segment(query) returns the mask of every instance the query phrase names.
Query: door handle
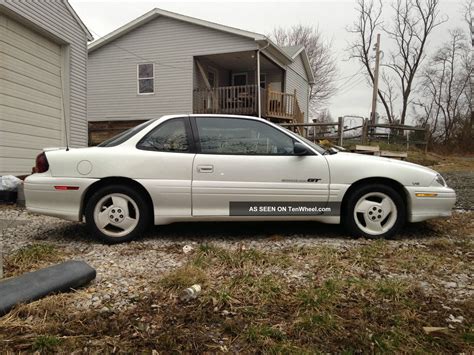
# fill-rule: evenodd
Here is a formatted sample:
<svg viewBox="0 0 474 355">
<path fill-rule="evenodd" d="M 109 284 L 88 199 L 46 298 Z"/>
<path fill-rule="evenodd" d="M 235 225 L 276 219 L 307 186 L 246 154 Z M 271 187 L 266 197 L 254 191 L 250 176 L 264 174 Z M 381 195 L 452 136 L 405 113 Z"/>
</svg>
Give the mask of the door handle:
<svg viewBox="0 0 474 355">
<path fill-rule="evenodd" d="M 213 165 L 198 165 L 197 167 L 197 171 L 201 173 L 213 173 L 214 169 Z"/>
</svg>

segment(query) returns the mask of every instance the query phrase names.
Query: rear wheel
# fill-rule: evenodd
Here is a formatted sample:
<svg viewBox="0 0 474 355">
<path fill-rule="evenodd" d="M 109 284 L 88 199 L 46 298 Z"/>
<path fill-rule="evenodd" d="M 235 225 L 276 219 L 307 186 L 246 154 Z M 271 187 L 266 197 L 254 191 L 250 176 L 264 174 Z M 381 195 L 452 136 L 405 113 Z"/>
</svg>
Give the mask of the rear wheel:
<svg viewBox="0 0 474 355">
<path fill-rule="evenodd" d="M 111 185 L 103 188 L 97 191 L 88 201 L 85 212 L 86 222 L 92 233 L 103 241 L 111 244 L 124 242 L 132 240 L 141 235 L 147 229 L 150 213 L 145 200 L 141 194 L 128 186 L 116 185 Z"/>
<path fill-rule="evenodd" d="M 343 218 L 343 222 L 350 233 L 355 236 L 362 236 L 368 238 L 386 238 L 391 237 L 397 233 L 404 225 L 406 217 L 406 209 L 402 198 L 396 190 L 389 186 L 378 184 L 360 187 L 349 196 Z"/>
</svg>

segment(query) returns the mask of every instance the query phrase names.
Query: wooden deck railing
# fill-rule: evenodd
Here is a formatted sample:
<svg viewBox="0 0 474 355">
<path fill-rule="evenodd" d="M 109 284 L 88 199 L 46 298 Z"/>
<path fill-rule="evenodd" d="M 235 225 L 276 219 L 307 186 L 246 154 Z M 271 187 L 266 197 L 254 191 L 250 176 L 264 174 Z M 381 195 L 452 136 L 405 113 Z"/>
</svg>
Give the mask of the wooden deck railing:
<svg viewBox="0 0 474 355">
<path fill-rule="evenodd" d="M 194 90 L 194 113 L 239 114 L 255 115 L 258 111 L 257 104 L 257 85 L 245 85 L 243 86 L 229 86 L 213 88 L 212 89 L 200 88 Z"/>
<path fill-rule="evenodd" d="M 194 103 L 193 108 L 193 112 L 203 114 L 207 113 L 214 114 L 233 114 L 258 115 L 258 103 L 257 90 L 261 90 L 261 99 L 262 105 L 261 112 L 263 117 L 280 121 L 304 123 L 304 115 L 299 106 L 296 96 L 296 91 L 292 94 L 269 90 L 264 90 L 255 85 L 246 85 L 242 86 L 228 86 L 209 89 L 205 88 L 200 88 L 194 89 L 193 96 Z"/>
<path fill-rule="evenodd" d="M 265 95 L 267 99 L 266 102 L 266 113 L 268 117 L 276 118 L 287 121 L 294 121 L 303 123 L 304 120 L 303 113 L 302 113 L 297 100 L 296 93 L 292 94 L 285 93 L 269 90 L 267 90 Z"/>
</svg>

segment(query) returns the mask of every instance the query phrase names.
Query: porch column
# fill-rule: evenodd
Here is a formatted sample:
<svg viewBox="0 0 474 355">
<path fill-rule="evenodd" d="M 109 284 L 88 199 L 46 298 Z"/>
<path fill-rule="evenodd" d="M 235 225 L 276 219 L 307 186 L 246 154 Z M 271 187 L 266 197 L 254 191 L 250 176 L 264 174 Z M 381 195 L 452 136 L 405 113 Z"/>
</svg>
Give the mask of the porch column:
<svg viewBox="0 0 474 355">
<path fill-rule="evenodd" d="M 260 50 L 257 50 L 256 57 L 257 55 L 257 77 L 256 82 L 257 86 L 257 95 L 258 113 L 258 117 L 261 118 L 261 99 L 260 80 Z"/>
</svg>

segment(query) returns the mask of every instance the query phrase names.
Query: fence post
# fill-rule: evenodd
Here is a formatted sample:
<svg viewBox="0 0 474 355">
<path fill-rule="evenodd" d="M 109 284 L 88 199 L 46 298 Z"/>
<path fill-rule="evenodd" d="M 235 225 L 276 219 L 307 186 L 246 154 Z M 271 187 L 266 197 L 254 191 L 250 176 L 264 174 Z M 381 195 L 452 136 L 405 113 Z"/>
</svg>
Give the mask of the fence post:
<svg viewBox="0 0 474 355">
<path fill-rule="evenodd" d="M 368 120 L 366 117 L 363 121 L 362 134 L 362 143 L 365 144 L 367 143 L 368 127 Z"/>
<path fill-rule="evenodd" d="M 425 154 L 427 153 L 428 149 L 428 147 L 430 139 L 430 124 L 427 123 L 425 129 Z"/>
<path fill-rule="evenodd" d="M 343 142 L 343 132 L 344 129 L 343 124 L 343 117 L 338 117 L 338 145 L 341 146 L 342 146 Z"/>
</svg>

